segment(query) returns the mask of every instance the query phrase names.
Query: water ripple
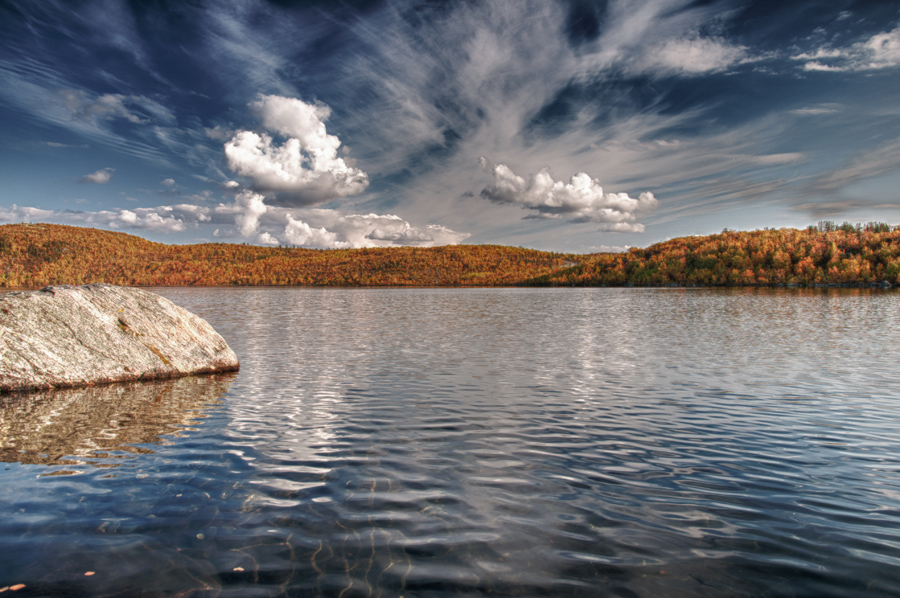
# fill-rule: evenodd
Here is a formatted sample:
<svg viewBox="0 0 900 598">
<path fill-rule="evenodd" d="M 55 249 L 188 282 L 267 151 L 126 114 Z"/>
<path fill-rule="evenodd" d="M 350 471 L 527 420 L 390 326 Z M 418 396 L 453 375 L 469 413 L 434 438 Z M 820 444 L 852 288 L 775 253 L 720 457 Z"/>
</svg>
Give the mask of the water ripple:
<svg viewBox="0 0 900 598">
<path fill-rule="evenodd" d="M 434 289 L 160 289 L 166 295 L 211 321 L 240 355 L 243 370 L 228 385 L 193 389 L 200 403 L 178 403 L 131 442 L 108 423 L 93 428 L 89 417 L 69 416 L 81 438 L 42 458 L 33 434 L 23 454 L 12 440 L 3 445 L 0 587 L 21 582 L 38 595 L 395 596 L 900 596 L 900 390 L 890 333 L 900 325 L 897 294 L 856 290 Z M 17 406 L 5 417 L 18 438 L 45 414 L 79 412 L 76 401 Z M 44 426 L 45 438 L 65 438 L 65 427 Z M 124 397 L 145 411 L 145 394 Z"/>
</svg>

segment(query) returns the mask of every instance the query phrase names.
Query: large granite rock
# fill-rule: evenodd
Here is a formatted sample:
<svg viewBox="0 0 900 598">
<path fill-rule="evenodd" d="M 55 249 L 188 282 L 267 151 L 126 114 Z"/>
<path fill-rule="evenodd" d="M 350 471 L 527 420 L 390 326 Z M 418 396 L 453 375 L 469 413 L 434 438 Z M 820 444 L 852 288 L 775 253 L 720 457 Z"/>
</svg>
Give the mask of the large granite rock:
<svg viewBox="0 0 900 598">
<path fill-rule="evenodd" d="M 0 294 L 0 392 L 82 386 L 123 381 L 170 378 L 195 374 L 234 371 L 239 368 L 237 357 L 224 340 L 207 322 L 164 298 L 144 290 L 101 284 L 83 286 L 54 286 L 37 291 Z"/>
</svg>

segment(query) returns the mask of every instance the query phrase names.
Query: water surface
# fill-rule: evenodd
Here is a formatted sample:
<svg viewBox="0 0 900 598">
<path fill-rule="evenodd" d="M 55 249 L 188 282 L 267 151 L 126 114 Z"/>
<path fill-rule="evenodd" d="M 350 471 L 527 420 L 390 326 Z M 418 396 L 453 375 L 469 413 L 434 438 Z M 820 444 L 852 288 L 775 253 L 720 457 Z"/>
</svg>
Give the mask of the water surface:
<svg viewBox="0 0 900 598">
<path fill-rule="evenodd" d="M 104 596 L 871 596 L 900 594 L 900 385 L 896 373 L 900 294 L 867 290 L 731 289 L 154 289 L 210 321 L 242 359 L 239 374 L 0 398 L 0 587 L 25 583 L 17 595 Z"/>
</svg>

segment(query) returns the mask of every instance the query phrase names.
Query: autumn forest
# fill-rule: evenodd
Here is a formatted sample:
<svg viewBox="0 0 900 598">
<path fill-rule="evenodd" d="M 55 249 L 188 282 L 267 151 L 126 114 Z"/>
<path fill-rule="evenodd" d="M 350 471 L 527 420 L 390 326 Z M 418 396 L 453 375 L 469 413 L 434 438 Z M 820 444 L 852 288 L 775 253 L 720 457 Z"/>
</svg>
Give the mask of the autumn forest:
<svg viewBox="0 0 900 598">
<path fill-rule="evenodd" d="M 822 222 L 806 229 L 769 229 L 744 232 L 726 230 L 719 234 L 674 239 L 622 253 L 566 254 L 494 245 L 460 245 L 425 248 L 406 247 L 330 250 L 215 243 L 188 245 L 165 245 L 124 233 L 51 224 L 13 224 L 0 226 L 0 288 L 38 288 L 53 284 L 84 284 L 98 282 L 134 286 L 308 285 L 313 286 L 663 286 L 895 286 L 900 283 L 900 227 L 879 223 L 858 224 Z"/>
</svg>

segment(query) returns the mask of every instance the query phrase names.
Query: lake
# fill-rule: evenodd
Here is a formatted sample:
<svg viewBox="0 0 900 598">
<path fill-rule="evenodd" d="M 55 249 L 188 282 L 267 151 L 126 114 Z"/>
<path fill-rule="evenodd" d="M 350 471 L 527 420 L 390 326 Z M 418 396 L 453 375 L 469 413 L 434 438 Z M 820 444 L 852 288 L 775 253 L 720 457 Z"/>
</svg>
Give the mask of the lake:
<svg viewBox="0 0 900 598">
<path fill-rule="evenodd" d="M 26 584 L 15 596 L 278 596 L 377 597 L 512 596 L 900 596 L 900 378 L 897 374 L 900 293 L 857 289 L 485 289 L 152 288 L 209 321 L 239 354 L 240 373 L 0 398 L 0 587 Z"/>
</svg>

